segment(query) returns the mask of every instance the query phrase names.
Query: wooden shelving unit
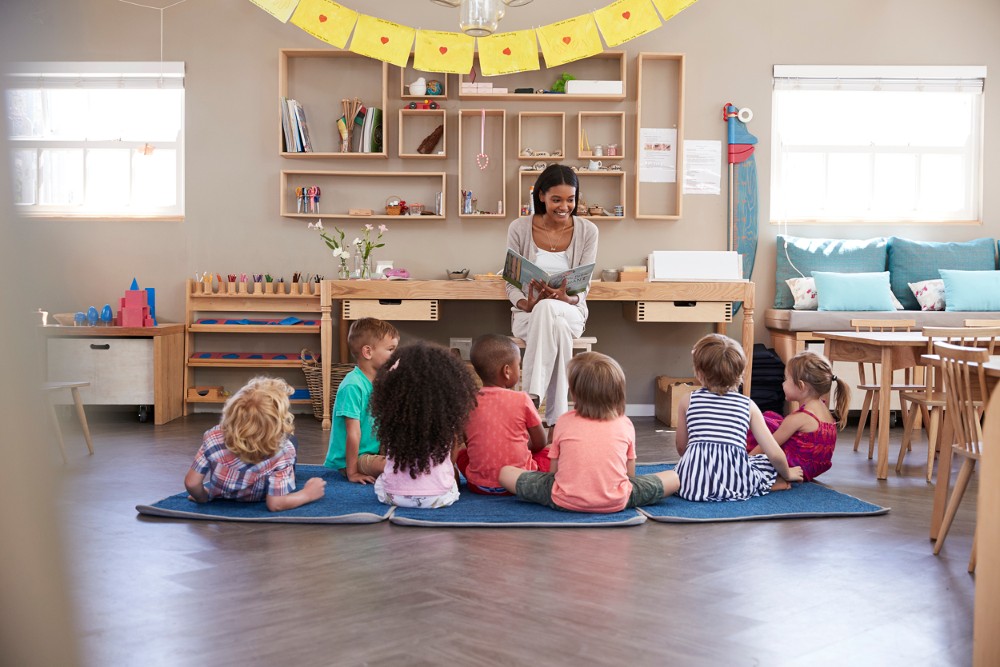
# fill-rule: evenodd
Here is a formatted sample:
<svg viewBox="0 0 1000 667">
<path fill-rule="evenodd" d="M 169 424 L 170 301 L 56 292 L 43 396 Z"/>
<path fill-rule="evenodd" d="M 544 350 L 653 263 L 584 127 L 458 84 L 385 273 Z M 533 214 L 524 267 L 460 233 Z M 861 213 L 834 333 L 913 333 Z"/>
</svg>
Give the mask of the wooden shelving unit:
<svg viewBox="0 0 1000 667">
<path fill-rule="evenodd" d="M 577 131 L 577 157 L 581 159 L 612 160 L 620 160 L 625 157 L 625 111 L 617 111 L 598 112 L 590 111 L 580 111 L 578 116 Z M 607 147 L 612 144 L 616 146 L 616 155 L 608 155 Z M 602 155 L 594 155 L 594 148 L 599 145 L 604 149 Z M 585 149 L 586 144 L 590 146 L 589 151 Z"/>
<path fill-rule="evenodd" d="M 518 128 L 517 159 L 536 162 L 541 161 L 548 163 L 560 161 L 566 157 L 565 136 L 565 112 L 551 112 L 523 111 L 518 113 Z"/>
<path fill-rule="evenodd" d="M 583 201 L 589 205 L 599 205 L 606 209 L 608 215 L 604 216 L 596 215 L 591 217 L 588 212 L 577 211 L 579 216 L 600 220 L 608 219 L 614 221 L 621 220 L 627 212 L 626 199 L 626 183 L 625 172 L 605 169 L 600 171 L 577 170 L 576 174 L 580 182 L 580 194 Z M 529 191 L 541 172 L 536 170 L 520 170 L 518 178 L 518 207 L 527 205 Z M 623 216 L 615 216 L 611 214 L 615 205 L 623 205 Z"/>
<path fill-rule="evenodd" d="M 507 218 L 506 189 L 506 111 L 502 109 L 461 109 L 458 118 L 458 169 L 459 183 L 458 194 L 459 218 Z M 487 213 L 465 213 L 463 207 L 463 190 L 470 190 L 478 202 L 474 210 L 491 211 Z M 481 149 L 481 130 L 485 110 L 485 151 L 489 158 L 485 169 L 480 169 L 477 163 L 477 157 Z M 501 210 L 496 212 L 497 204 Z"/>
<path fill-rule="evenodd" d="M 682 213 L 683 155 L 683 125 L 685 58 L 683 53 L 640 53 L 637 57 L 637 92 L 635 140 L 633 144 L 635 152 L 635 218 L 651 220 L 678 220 Z M 642 151 L 641 136 L 643 128 L 676 128 L 676 134 L 676 181 L 672 183 L 642 183 L 640 172 Z"/>
<path fill-rule="evenodd" d="M 282 170 L 280 178 L 280 213 L 283 217 L 303 219 L 327 218 L 361 220 L 389 220 L 404 221 L 408 219 L 441 220 L 446 217 L 444 209 L 441 215 L 405 216 L 385 214 L 385 199 L 391 195 L 398 196 L 410 204 L 423 203 L 426 210 L 433 211 L 435 199 L 438 192 L 442 193 L 442 207 L 446 201 L 446 174 L 442 172 L 366 172 L 311 170 Z M 321 187 L 320 213 L 297 213 L 295 188 L 315 185 Z M 351 208 L 372 209 L 374 215 L 349 215 Z M 336 205 L 338 210 L 330 210 L 332 205 Z"/>
<path fill-rule="evenodd" d="M 189 395 L 188 389 L 203 384 L 196 381 L 199 372 L 209 368 L 236 374 L 242 379 L 225 387 L 233 393 L 256 373 L 246 371 L 270 372 L 301 368 L 299 352 L 305 345 L 318 353 L 321 347 L 321 299 L 318 283 L 310 284 L 316 291 L 305 294 L 254 294 L 202 293 L 202 284 L 189 279 L 186 284 L 184 367 L 184 415 L 189 414 L 191 404 L 222 404 L 226 398 Z M 208 351 L 196 349 L 198 341 L 211 340 L 212 348 L 221 340 L 234 347 L 214 352 L 237 353 L 243 351 L 261 354 L 258 350 L 246 349 L 252 340 L 274 336 L 288 349 L 266 351 L 283 353 L 287 359 L 250 359 L 196 358 Z M 293 315 L 316 324 L 281 325 L 199 324 L 198 319 L 232 320 L 245 318 L 253 320 L 282 319 Z M 306 387 L 305 379 L 300 373 L 282 373 L 293 387 Z M 293 399 L 293 404 L 308 404 L 310 399 Z M 206 384 L 218 385 L 217 380 Z"/>
<path fill-rule="evenodd" d="M 447 139 L 448 131 L 446 111 L 442 108 L 436 109 L 408 109 L 404 108 L 399 111 L 398 152 L 399 158 L 418 159 L 445 159 L 447 155 Z M 425 138 L 439 126 L 443 126 L 443 134 L 436 148 L 432 153 L 424 154 L 417 152 L 417 148 Z"/>
<path fill-rule="evenodd" d="M 627 77 L 626 54 L 622 52 L 604 52 L 583 60 L 557 67 L 559 73 L 566 72 L 574 75 L 577 79 L 622 81 L 622 94 L 573 94 L 513 93 L 516 88 L 532 88 L 536 90 L 550 90 L 558 75 L 548 68 L 530 72 L 521 72 L 516 74 L 492 76 L 487 80 L 497 88 L 505 88 L 509 91 L 504 94 L 462 92 L 462 83 L 468 83 L 466 74 L 459 78 L 459 100 L 488 100 L 550 102 L 554 103 L 572 101 L 616 101 L 626 99 L 627 89 Z M 478 67 L 478 55 L 473 67 Z M 476 78 L 479 83 L 484 79 Z"/>
<path fill-rule="evenodd" d="M 314 152 L 290 152 L 284 150 L 284 140 L 280 112 L 277 116 L 278 153 L 284 158 L 305 159 L 347 158 L 354 159 L 387 158 L 388 137 L 386 131 L 388 123 L 388 64 L 370 59 L 351 52 L 329 49 L 279 49 L 278 96 L 296 99 L 305 109 Z M 339 151 L 340 139 L 335 123 L 342 114 L 342 99 L 359 97 L 366 106 L 378 106 L 382 109 L 383 149 L 378 153 L 345 152 Z"/>
</svg>

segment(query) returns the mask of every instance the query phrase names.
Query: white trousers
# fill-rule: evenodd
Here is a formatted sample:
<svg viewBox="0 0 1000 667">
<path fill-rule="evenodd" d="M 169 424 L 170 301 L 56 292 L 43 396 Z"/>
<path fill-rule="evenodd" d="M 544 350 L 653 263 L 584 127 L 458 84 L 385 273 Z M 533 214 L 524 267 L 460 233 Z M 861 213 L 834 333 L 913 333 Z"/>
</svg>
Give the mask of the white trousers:
<svg viewBox="0 0 1000 667">
<path fill-rule="evenodd" d="M 512 313 L 512 331 L 514 336 L 524 339 L 526 344 L 522 365 L 522 389 L 528 393 L 540 397 L 544 395 L 546 405 L 545 422 L 551 425 L 563 414 L 568 411 L 568 380 L 567 367 L 572 355 L 572 341 L 584 332 L 585 319 L 579 308 L 558 300 L 546 299 L 537 303 L 530 314 L 519 310 Z"/>
</svg>

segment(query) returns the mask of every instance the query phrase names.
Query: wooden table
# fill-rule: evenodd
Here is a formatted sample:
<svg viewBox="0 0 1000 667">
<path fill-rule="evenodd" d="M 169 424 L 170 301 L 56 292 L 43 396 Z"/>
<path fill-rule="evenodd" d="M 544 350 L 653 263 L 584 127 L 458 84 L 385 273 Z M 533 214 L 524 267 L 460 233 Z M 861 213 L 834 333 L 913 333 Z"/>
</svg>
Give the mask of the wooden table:
<svg viewBox="0 0 1000 667">
<path fill-rule="evenodd" d="M 707 282 L 593 282 L 587 298 L 589 302 L 611 301 L 633 306 L 641 302 L 669 305 L 683 304 L 669 318 L 648 321 L 714 322 L 716 332 L 725 333 L 727 321 L 713 319 L 689 304 L 730 304 L 741 300 L 743 308 L 742 342 L 748 361 L 744 376 L 744 393 L 749 394 L 754 340 L 754 320 L 755 284 L 749 281 L 711 281 Z M 328 392 L 333 354 L 332 314 L 333 303 L 348 299 L 399 300 L 497 301 L 507 303 L 505 283 L 501 281 L 410 280 L 404 281 L 370 280 L 325 280 L 321 287 L 321 339 L 324 392 Z M 347 362 L 347 325 L 341 318 L 339 328 L 341 361 Z M 330 429 L 329 396 L 325 394 L 323 428 Z"/>
<path fill-rule="evenodd" d="M 927 349 L 928 339 L 920 332 L 853 332 L 814 332 L 817 338 L 823 339 L 825 354 L 830 361 L 873 362 L 881 364 L 880 377 L 877 461 L 877 479 L 886 479 L 888 471 L 888 446 L 890 421 L 887 417 L 891 412 L 891 389 L 894 370 L 922 365 L 921 356 Z"/>
</svg>

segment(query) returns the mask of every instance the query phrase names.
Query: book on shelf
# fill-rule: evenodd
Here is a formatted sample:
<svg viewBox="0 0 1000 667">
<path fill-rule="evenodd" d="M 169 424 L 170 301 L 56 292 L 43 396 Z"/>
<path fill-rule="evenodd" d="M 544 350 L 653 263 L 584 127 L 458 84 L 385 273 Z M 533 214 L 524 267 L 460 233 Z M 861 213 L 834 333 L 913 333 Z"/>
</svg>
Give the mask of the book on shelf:
<svg viewBox="0 0 1000 667">
<path fill-rule="evenodd" d="M 279 103 L 284 142 L 284 148 L 285 152 L 295 152 L 295 145 L 292 133 L 291 121 L 289 115 L 288 98 L 280 97 Z"/>
<path fill-rule="evenodd" d="M 374 107 L 365 108 L 359 147 L 359 152 L 368 153 L 381 153 L 383 149 L 383 130 L 382 125 L 383 117 L 382 110 Z"/>
<path fill-rule="evenodd" d="M 282 125 L 286 152 L 312 152 L 313 148 L 309 136 L 308 127 L 304 109 L 301 104 L 292 98 L 281 97 L 280 102 Z"/>
<path fill-rule="evenodd" d="M 306 116 L 303 106 L 293 99 L 295 111 L 296 130 L 297 129 L 303 152 L 313 152 Z"/>
<path fill-rule="evenodd" d="M 564 271 L 552 274 L 546 272 L 526 258 L 511 249 L 508 248 L 503 271 L 503 279 L 527 294 L 528 287 L 532 280 L 539 280 L 554 288 L 559 288 L 565 279 L 567 284 L 566 293 L 572 295 L 584 292 L 589 286 L 596 263 L 592 263 Z"/>
</svg>

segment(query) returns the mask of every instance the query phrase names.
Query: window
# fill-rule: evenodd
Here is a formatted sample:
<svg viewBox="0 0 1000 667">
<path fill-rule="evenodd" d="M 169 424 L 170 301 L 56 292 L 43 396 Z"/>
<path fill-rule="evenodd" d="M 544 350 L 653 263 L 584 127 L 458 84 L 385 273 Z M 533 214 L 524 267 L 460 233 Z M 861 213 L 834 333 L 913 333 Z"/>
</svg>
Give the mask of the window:
<svg viewBox="0 0 1000 667">
<path fill-rule="evenodd" d="M 7 73 L 5 98 L 15 209 L 30 217 L 73 218 L 102 218 L 183 219 L 184 91 L 184 63 L 73 62 L 69 63 L 18 63 Z"/>
<path fill-rule="evenodd" d="M 916 222 L 979 222 L 981 218 L 983 95 L 986 67 L 774 66 L 771 194 L 773 223 L 798 222 L 838 223 L 843 222 L 909 223 Z"/>
</svg>

